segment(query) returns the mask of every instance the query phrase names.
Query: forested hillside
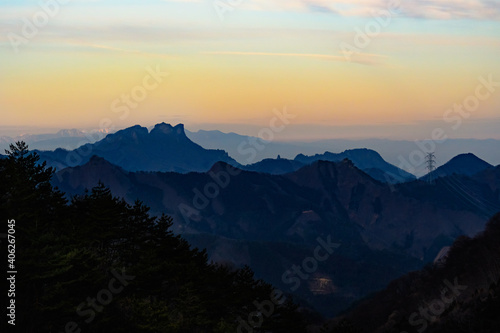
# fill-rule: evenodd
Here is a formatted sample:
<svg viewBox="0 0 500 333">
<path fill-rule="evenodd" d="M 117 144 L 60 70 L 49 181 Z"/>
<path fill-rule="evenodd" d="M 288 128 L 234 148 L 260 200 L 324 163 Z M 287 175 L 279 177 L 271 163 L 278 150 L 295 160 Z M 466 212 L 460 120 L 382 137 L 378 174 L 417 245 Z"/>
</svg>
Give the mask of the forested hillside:
<svg viewBox="0 0 500 333">
<path fill-rule="evenodd" d="M 140 202 L 130 205 L 114 197 L 106 187 L 102 184 L 68 202 L 62 193 L 49 184 L 54 170 L 38 163 L 37 153 L 30 153 L 24 143 L 12 145 L 7 158 L 0 160 L 0 192 L 2 221 L 10 220 L 15 229 L 17 278 L 16 285 L 16 314 L 15 321 L 17 332 L 223 332 L 249 331 L 254 327 L 254 332 L 304 332 L 304 326 L 296 305 L 288 297 L 261 280 L 256 280 L 249 268 L 234 270 L 227 267 L 208 263 L 205 251 L 194 249 L 182 238 L 171 232 L 172 219 L 164 215 L 158 218 L 149 215 L 148 208 Z"/>
<path fill-rule="evenodd" d="M 414 333 L 453 333 L 460 332 L 475 333 L 500 332 L 500 214 L 496 214 L 489 222 L 485 231 L 472 239 L 464 236 L 457 239 L 447 254 L 438 262 L 420 271 L 410 273 L 390 283 L 386 289 L 359 303 L 344 315 L 323 328 L 322 332 L 335 333 L 347 332 L 370 333 Z"/>
</svg>

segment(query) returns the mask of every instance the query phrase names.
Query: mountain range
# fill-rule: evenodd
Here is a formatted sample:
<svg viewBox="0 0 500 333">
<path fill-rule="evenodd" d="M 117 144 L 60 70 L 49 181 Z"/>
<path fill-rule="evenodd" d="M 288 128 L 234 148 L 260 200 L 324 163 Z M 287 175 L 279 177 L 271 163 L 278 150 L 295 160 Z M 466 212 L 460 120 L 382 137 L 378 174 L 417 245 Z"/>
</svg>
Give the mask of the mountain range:
<svg viewBox="0 0 500 333">
<path fill-rule="evenodd" d="M 317 160 L 340 161 L 347 157 L 361 169 L 382 182 L 396 183 L 416 179 L 413 175 L 386 162 L 377 152 L 367 149 L 358 149 L 348 150 L 338 154 L 327 152 L 321 155 L 307 156 L 300 154 L 292 161 L 280 158 L 263 160 L 252 164 L 242 165 L 237 162 L 223 150 L 205 149 L 188 138 L 185 133 L 184 126 L 180 124 L 174 127 L 168 124 L 162 123 L 157 125 L 149 131 L 146 127 L 136 126 L 107 135 L 104 139 L 94 143 L 89 143 L 70 151 L 59 149 L 52 151 L 38 151 L 42 160 L 46 161 L 48 165 L 60 170 L 66 167 L 81 165 L 87 162 L 92 155 L 101 156 L 112 163 L 130 171 L 171 171 L 183 173 L 190 172 L 207 172 L 214 163 L 222 161 L 245 170 L 274 174 L 283 174 L 294 171 Z"/>
<path fill-rule="evenodd" d="M 337 162 L 346 159 L 350 160 L 360 169 L 364 171 L 374 178 L 382 182 L 395 183 L 410 181 L 415 179 L 415 176 L 387 162 L 375 151 L 366 148 L 360 149 L 347 150 L 341 153 L 337 154 L 326 152 L 323 154 L 317 154 L 313 156 L 307 156 L 300 154 L 295 157 L 295 161 L 299 161 L 305 165 L 317 161 L 321 160 Z"/>
<path fill-rule="evenodd" d="M 422 181 L 414 181 L 393 185 L 379 182 L 346 159 L 340 162 L 316 161 L 294 172 L 281 175 L 244 171 L 223 162 L 216 163 L 208 172 L 180 174 L 173 172 L 132 172 L 111 163 L 100 157 L 94 156 L 86 164 L 59 171 L 54 178 L 53 184 L 70 195 L 78 195 L 102 181 L 110 188 L 113 194 L 131 202 L 140 199 L 150 206 L 155 214 L 166 213 L 175 219 L 174 229 L 196 246 L 208 249 L 210 259 L 238 266 L 250 265 L 257 275 L 285 290 L 291 286 L 283 278 L 283 273 L 312 254 L 319 237 L 330 238 L 341 245 L 328 262 L 318 268 L 294 293 L 305 303 L 330 316 L 344 309 L 353 302 L 383 287 L 393 279 L 432 261 L 442 248 L 448 246 L 460 235 L 473 235 L 483 230 L 488 217 L 500 210 L 500 167 L 489 169 L 471 177 L 456 175 L 440 178 L 432 185 Z"/>
<path fill-rule="evenodd" d="M 313 155 L 327 151 L 336 152 L 360 148 L 366 148 L 376 151 L 388 162 L 413 174 L 418 177 L 424 176 L 427 172 L 424 156 L 427 152 L 432 151 L 436 153 L 436 165 L 440 166 L 455 156 L 467 152 L 472 152 L 476 155 L 483 157 L 494 166 L 500 164 L 500 140 L 490 139 L 456 139 L 450 138 L 438 143 L 432 140 L 413 141 L 409 140 L 371 139 L 332 139 L 308 142 L 301 142 L 291 141 L 283 142 L 275 141 L 265 141 L 265 149 L 255 150 L 256 156 L 249 163 L 246 155 L 241 154 L 242 150 L 246 143 L 258 140 L 263 141 L 256 137 L 240 135 L 235 133 L 224 133 L 216 130 L 210 131 L 200 130 L 196 132 L 187 131 L 186 135 L 195 142 L 206 148 L 215 149 L 224 149 L 241 164 L 253 163 L 268 158 L 274 158 L 280 154 L 282 158 L 293 159 L 299 154 Z"/>
<path fill-rule="evenodd" d="M 425 161 L 421 158 L 417 158 L 409 163 L 413 153 L 414 157 L 431 149 L 436 153 L 436 166 L 441 166 L 447 161 L 459 154 L 471 152 L 486 159 L 490 163 L 494 165 L 500 164 L 500 141 L 493 139 L 480 140 L 476 139 L 457 139 L 449 138 L 443 142 L 437 143 L 430 140 L 417 141 L 378 139 L 333 139 L 308 142 L 289 141 L 285 142 L 275 141 L 264 141 L 256 136 L 241 135 L 236 133 L 226 133 L 215 130 L 203 130 L 193 131 L 185 130 L 186 136 L 194 142 L 206 149 L 223 149 L 240 164 L 253 164 L 268 158 L 274 158 L 278 155 L 286 159 L 294 159 L 298 154 L 313 155 L 327 151 L 338 152 L 360 148 L 367 148 L 378 152 L 386 161 L 419 177 L 424 176 L 427 172 Z M 53 134 L 25 135 L 14 137 L 0 136 L 0 152 L 8 148 L 10 143 L 22 140 L 29 144 L 31 149 L 50 150 L 61 148 L 71 151 L 87 143 L 94 143 L 103 138 L 106 134 L 110 134 L 109 130 L 89 131 L 73 130 L 63 130 Z M 265 148 L 252 150 L 252 155 L 241 154 L 246 146 L 255 141 Z M 155 127 L 151 126 L 149 130 Z"/>
<path fill-rule="evenodd" d="M 354 302 L 386 286 L 392 280 L 433 260 L 460 235 L 472 236 L 483 230 L 487 219 L 500 210 L 500 167 L 494 167 L 471 154 L 457 156 L 438 169 L 440 175 L 430 184 L 385 161 L 378 152 L 368 149 L 352 149 L 337 153 L 328 152 L 307 156 L 299 153 L 293 160 L 279 156 L 243 166 L 222 150 L 206 149 L 189 139 L 182 124 L 173 126 L 162 122 L 150 129 L 137 125 L 108 135 L 102 140 L 84 145 L 74 150 L 37 151 L 42 159 L 58 170 L 52 183 L 70 196 L 79 195 L 102 182 L 111 189 L 112 193 L 130 203 L 140 200 L 150 206 L 154 215 L 168 214 L 174 218 L 173 230 L 195 246 L 208 249 L 209 260 L 239 267 L 249 264 L 258 277 L 294 294 L 305 307 L 315 308 L 328 317 L 338 313 Z M 327 239 L 339 245 L 326 262 L 322 263 L 303 280 L 291 275 L 290 270 L 314 252 L 319 240 Z"/>
<path fill-rule="evenodd" d="M 294 160 L 283 159 L 279 156 L 275 159 L 268 158 L 256 163 L 239 167 L 245 170 L 273 174 L 284 174 L 296 171 L 305 166 L 321 160 L 338 162 L 344 159 L 349 159 L 359 168 L 374 178 L 382 182 L 391 183 L 397 183 L 410 181 L 417 178 L 413 175 L 388 163 L 375 151 L 367 149 L 352 149 L 337 154 L 326 152 L 323 154 L 317 154 L 313 156 L 306 156 L 302 154 L 297 155 Z"/>
<path fill-rule="evenodd" d="M 205 149 L 188 139 L 185 134 L 183 124 L 174 127 L 168 124 L 162 123 L 157 125 L 150 131 L 146 128 L 137 125 L 108 135 L 103 139 L 93 144 L 86 144 L 72 151 L 57 149 L 53 151 L 38 151 L 42 160 L 46 161 L 48 165 L 54 167 L 59 170 L 69 166 L 83 165 L 94 155 L 101 156 L 109 161 L 130 171 L 173 171 L 177 172 L 206 171 L 216 162 L 221 161 L 237 164 L 227 153 L 221 150 L 212 150 Z"/>
</svg>

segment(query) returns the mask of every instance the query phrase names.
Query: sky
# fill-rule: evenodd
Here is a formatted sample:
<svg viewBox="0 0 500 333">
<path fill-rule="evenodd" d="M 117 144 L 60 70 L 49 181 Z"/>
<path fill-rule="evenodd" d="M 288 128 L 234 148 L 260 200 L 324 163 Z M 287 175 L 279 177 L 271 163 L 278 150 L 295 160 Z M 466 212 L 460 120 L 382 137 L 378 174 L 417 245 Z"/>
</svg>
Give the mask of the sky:
<svg viewBox="0 0 500 333">
<path fill-rule="evenodd" d="M 0 136 L 73 128 L 89 130 L 103 128 L 115 130 L 138 124 L 146 127 L 160 122 L 183 123 L 189 130 L 216 129 L 255 136 L 267 127 L 274 131 L 278 140 L 312 140 L 330 138 L 359 138 L 430 139 L 437 130 L 452 138 L 500 138 L 500 0 L 354 0 L 350 1 L 326 0 L 70 0 L 1 0 L 0 6 Z"/>
</svg>

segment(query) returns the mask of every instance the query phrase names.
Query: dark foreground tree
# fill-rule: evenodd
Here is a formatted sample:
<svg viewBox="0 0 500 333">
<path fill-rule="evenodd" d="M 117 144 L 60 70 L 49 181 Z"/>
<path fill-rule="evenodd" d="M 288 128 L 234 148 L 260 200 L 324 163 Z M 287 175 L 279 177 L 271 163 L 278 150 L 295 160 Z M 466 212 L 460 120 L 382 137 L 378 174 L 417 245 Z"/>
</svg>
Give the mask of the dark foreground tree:
<svg viewBox="0 0 500 333">
<path fill-rule="evenodd" d="M 37 154 L 30 152 L 23 142 L 11 146 L 7 158 L 0 160 L 0 181 L 1 217 L 4 222 L 14 219 L 16 231 L 16 268 L 18 272 L 16 284 L 16 332 L 248 332 L 275 332 L 305 332 L 304 326 L 296 305 L 283 295 L 280 304 L 274 304 L 271 312 L 265 314 L 256 310 L 256 305 L 269 301 L 273 288 L 267 283 L 255 279 L 250 269 L 234 270 L 227 267 L 207 263 L 207 252 L 192 248 L 185 240 L 171 232 L 172 220 L 169 216 L 154 217 L 149 215 L 149 208 L 138 201 L 132 206 L 117 198 L 102 184 L 67 202 L 63 194 L 51 186 L 50 181 L 54 171 L 39 161 Z M 243 325 L 251 313 L 256 313 L 261 324 L 250 326 Z"/>
</svg>

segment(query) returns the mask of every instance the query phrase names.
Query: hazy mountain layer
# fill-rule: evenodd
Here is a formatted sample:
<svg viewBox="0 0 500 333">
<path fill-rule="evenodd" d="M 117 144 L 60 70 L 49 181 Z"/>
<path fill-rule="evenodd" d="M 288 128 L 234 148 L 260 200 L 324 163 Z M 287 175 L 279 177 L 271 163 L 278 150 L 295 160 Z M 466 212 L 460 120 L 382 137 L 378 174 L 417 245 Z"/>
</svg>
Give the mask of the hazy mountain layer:
<svg viewBox="0 0 500 333">
<path fill-rule="evenodd" d="M 438 177 L 451 176 L 449 175 L 457 174 L 471 176 L 487 169 L 492 169 L 493 165 L 490 164 L 471 153 L 466 154 L 461 154 L 456 156 L 449 161 L 443 165 L 439 167 L 429 175 L 429 174 L 423 177 L 430 177 L 434 179 Z"/>
<path fill-rule="evenodd" d="M 323 154 L 317 154 L 313 156 L 307 156 L 300 154 L 295 157 L 295 161 L 301 162 L 304 164 L 310 164 L 313 162 L 321 160 L 337 162 L 341 161 L 346 158 L 350 160 L 360 169 L 366 172 L 376 179 L 384 182 L 395 183 L 404 182 L 415 179 L 415 176 L 387 162 L 375 151 L 368 149 L 355 149 L 351 150 L 347 150 L 341 153 L 337 154 L 326 152 Z"/>
<path fill-rule="evenodd" d="M 222 161 L 237 165 L 237 163 L 222 150 L 207 150 L 189 140 L 184 133 L 184 128 L 182 124 L 173 127 L 168 124 L 162 123 L 157 125 L 150 131 L 146 128 L 137 125 L 108 135 L 102 140 L 92 144 L 86 144 L 72 151 L 60 150 L 39 152 L 41 159 L 47 161 L 49 166 L 53 166 L 59 170 L 65 167 L 81 165 L 87 162 L 93 155 L 100 156 L 129 171 L 174 171 L 178 172 L 201 171 L 207 171 L 215 162 Z"/>
</svg>

